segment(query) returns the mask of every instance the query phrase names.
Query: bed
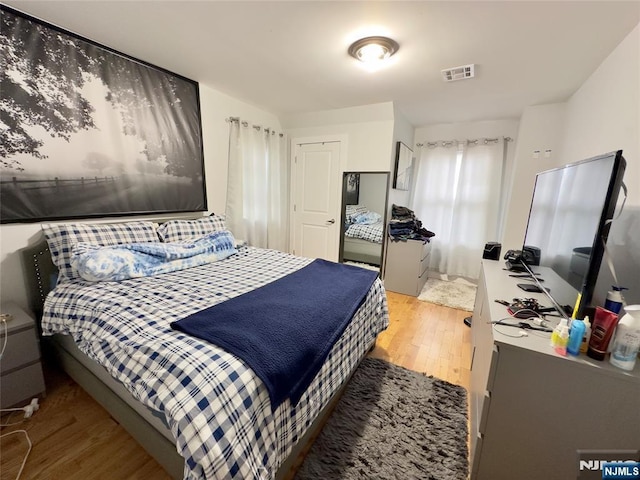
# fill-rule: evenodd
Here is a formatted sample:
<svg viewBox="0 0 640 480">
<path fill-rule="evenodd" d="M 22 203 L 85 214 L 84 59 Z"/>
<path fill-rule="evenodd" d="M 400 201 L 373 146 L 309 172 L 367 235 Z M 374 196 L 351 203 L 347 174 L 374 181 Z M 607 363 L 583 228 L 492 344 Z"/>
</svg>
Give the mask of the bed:
<svg viewBox="0 0 640 480">
<path fill-rule="evenodd" d="M 388 326 L 388 313 L 384 289 L 379 279 L 375 279 L 323 360 L 317 372 L 296 399 L 288 398 L 275 405 L 266 384 L 243 360 L 212 343 L 171 328 L 172 324 L 191 317 L 205 310 L 230 305 L 238 299 L 272 287 L 316 264 L 312 260 L 270 250 L 241 247 L 224 259 L 157 275 L 114 281 L 93 282 L 80 278 L 66 278 L 71 273 L 59 258 L 69 254 L 69 244 L 79 244 L 76 230 L 58 236 L 58 240 L 37 246 L 24 253 L 32 269 L 34 309 L 42 308 L 42 330 L 66 371 L 112 414 L 174 478 L 285 478 L 302 449 L 319 427 L 361 359 L 375 342 L 376 336 Z M 168 242 L 203 233 L 198 228 L 224 228 L 221 220 L 205 218 L 193 222 L 182 220 L 163 231 L 173 233 Z M 118 245 L 133 240 L 120 232 L 104 234 L 112 226 L 100 224 L 86 227 L 91 240 L 102 245 Z M 52 276 L 51 257 L 56 264 L 61 281 L 49 293 L 49 287 L 56 283 Z M 139 242 L 138 231 L 132 239 Z"/>
<path fill-rule="evenodd" d="M 343 242 L 343 260 L 367 263 L 373 265 L 380 266 L 382 255 L 382 242 L 384 235 L 384 225 L 382 217 L 379 213 L 371 211 L 364 205 L 354 204 L 356 205 L 346 205 L 345 226 L 345 230 Z"/>
</svg>

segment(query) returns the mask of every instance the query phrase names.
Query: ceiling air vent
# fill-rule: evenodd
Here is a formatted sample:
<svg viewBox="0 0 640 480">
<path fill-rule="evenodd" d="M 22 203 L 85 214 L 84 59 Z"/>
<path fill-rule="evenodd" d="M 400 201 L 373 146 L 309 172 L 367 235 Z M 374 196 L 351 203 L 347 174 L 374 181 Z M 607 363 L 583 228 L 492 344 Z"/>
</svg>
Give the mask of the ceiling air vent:
<svg viewBox="0 0 640 480">
<path fill-rule="evenodd" d="M 472 78 L 474 77 L 475 63 L 467 65 L 441 70 L 444 80 L 448 82 Z"/>
</svg>

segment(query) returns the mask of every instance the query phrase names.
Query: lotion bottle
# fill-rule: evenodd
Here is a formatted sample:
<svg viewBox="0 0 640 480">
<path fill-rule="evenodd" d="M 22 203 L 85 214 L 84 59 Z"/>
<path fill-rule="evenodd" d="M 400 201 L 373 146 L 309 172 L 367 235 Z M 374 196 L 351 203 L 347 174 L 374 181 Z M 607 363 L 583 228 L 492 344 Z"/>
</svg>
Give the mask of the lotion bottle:
<svg viewBox="0 0 640 480">
<path fill-rule="evenodd" d="M 606 356 L 611 338 L 618 322 L 618 315 L 615 313 L 601 307 L 597 306 L 595 310 L 595 317 L 593 321 L 592 328 L 587 355 L 596 360 L 602 361 Z"/>
</svg>

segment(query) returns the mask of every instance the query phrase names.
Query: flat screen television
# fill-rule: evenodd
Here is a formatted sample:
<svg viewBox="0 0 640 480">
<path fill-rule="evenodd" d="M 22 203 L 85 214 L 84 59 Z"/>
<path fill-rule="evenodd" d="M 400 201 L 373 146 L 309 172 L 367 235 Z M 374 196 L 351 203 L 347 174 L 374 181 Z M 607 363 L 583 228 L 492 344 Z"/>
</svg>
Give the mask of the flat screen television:
<svg viewBox="0 0 640 480">
<path fill-rule="evenodd" d="M 574 313 L 576 318 L 583 318 L 592 298 L 604 253 L 606 242 L 622 184 L 626 162 L 620 150 L 542 172 L 537 174 L 523 247 L 528 265 L 539 265 L 549 267 L 576 290 L 576 297 Z"/>
</svg>

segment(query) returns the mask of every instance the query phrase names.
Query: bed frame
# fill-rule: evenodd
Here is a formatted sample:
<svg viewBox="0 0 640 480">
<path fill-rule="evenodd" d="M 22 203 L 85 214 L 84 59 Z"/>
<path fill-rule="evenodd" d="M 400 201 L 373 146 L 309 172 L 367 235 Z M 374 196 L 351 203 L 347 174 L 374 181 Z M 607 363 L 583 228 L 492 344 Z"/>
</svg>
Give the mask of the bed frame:
<svg viewBox="0 0 640 480">
<path fill-rule="evenodd" d="M 359 262 L 367 263 L 372 265 L 381 266 L 383 253 L 383 247 L 382 243 L 377 243 L 358 238 L 349 237 L 345 235 L 344 237 L 343 256 L 343 260 L 349 260 Z"/>
<path fill-rule="evenodd" d="M 177 451 L 175 444 L 167 438 L 168 429 L 162 425 L 165 430 L 164 434 L 129 404 L 132 401 L 142 407 L 146 408 L 131 396 L 121 384 L 107 374 L 98 376 L 76 358 L 54 337 L 42 337 L 43 346 L 52 353 L 53 357 L 68 375 L 88 393 L 165 469 L 172 478 L 181 479 L 184 474 L 184 459 Z M 42 240 L 37 245 L 24 249 L 22 253 L 30 307 L 39 320 L 42 316 L 44 301 L 48 293 L 55 284 L 57 270 L 52 262 L 46 241 Z M 337 404 L 351 377 L 350 375 L 322 411 L 305 434 L 300 439 L 278 471 L 275 478 L 279 480 L 291 479 L 301 464 L 308 450 Z M 129 402 L 122 398 L 127 395 Z M 151 410 L 147 409 L 150 415 L 154 415 Z M 42 330 L 38 321 L 38 329 Z"/>
</svg>

